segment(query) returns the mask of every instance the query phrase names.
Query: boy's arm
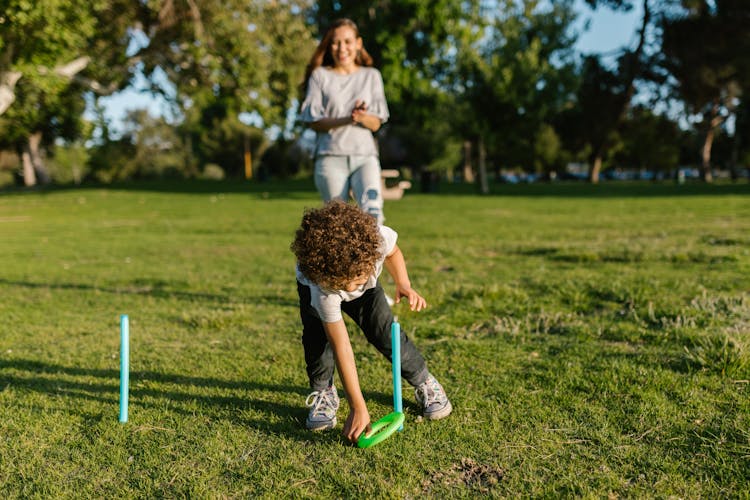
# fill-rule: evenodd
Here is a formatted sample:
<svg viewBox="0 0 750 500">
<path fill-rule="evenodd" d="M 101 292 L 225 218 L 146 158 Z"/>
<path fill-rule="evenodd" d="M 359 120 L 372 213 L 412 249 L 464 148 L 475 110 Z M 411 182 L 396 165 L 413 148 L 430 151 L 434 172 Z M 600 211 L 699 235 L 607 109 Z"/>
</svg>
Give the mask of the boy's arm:
<svg viewBox="0 0 750 500">
<path fill-rule="evenodd" d="M 343 432 L 344 436 L 355 444 L 361 434 L 370 429 L 370 418 L 365 401 L 360 388 L 354 356 L 346 326 L 343 319 L 336 322 L 323 322 L 324 328 L 328 339 L 332 346 L 339 372 L 350 408 L 350 413 L 344 426 Z"/>
<path fill-rule="evenodd" d="M 420 311 L 426 307 L 426 302 L 424 298 L 412 288 L 410 282 L 407 271 L 404 257 L 398 245 L 395 245 L 393 250 L 386 258 L 384 264 L 389 273 L 393 278 L 396 285 L 396 289 L 395 302 L 399 304 L 401 297 L 406 297 L 409 303 L 410 309 L 414 311 Z"/>
</svg>

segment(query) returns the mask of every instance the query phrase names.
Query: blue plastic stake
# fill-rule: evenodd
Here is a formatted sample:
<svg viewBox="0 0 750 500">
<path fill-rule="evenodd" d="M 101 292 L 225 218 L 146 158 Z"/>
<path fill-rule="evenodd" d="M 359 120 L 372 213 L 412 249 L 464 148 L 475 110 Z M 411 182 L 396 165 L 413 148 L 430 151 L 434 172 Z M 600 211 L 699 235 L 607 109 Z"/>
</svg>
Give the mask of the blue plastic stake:
<svg viewBox="0 0 750 500">
<path fill-rule="evenodd" d="M 121 342 L 120 349 L 120 405 L 119 422 L 124 423 L 128 421 L 128 404 L 129 382 L 129 322 L 128 315 L 121 315 L 120 320 L 120 338 Z"/>
<path fill-rule="evenodd" d="M 394 412 L 403 413 L 402 405 L 401 360 L 401 354 L 400 349 L 401 345 L 400 336 L 400 325 L 397 318 L 394 317 L 391 329 L 392 359 L 392 366 L 394 393 Z M 398 430 L 403 430 L 403 425 L 401 425 Z"/>
</svg>

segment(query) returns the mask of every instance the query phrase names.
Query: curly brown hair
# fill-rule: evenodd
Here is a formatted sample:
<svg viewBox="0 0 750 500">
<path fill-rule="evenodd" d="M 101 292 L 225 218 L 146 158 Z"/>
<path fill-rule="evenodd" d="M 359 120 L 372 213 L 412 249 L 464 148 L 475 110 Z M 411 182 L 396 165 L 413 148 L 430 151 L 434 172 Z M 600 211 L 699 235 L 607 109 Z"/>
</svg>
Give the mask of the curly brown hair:
<svg viewBox="0 0 750 500">
<path fill-rule="evenodd" d="M 382 256 L 382 238 L 378 229 L 376 220 L 358 207 L 339 200 L 328 201 L 322 208 L 305 210 L 301 224 L 290 247 L 297 259 L 300 272 L 311 281 L 323 287 L 338 290 L 343 289 L 353 280 L 374 273 L 376 261 Z"/>
</svg>

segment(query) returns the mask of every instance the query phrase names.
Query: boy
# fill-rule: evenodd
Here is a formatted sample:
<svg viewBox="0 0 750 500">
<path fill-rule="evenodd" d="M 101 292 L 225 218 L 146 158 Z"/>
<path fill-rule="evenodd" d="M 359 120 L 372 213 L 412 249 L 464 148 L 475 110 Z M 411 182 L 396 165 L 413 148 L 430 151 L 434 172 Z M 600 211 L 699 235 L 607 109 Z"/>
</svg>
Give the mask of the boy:
<svg viewBox="0 0 750 500">
<path fill-rule="evenodd" d="M 296 273 L 303 330 L 302 340 L 310 385 L 313 391 L 305 403 L 310 409 L 306 424 L 309 430 L 323 430 L 335 427 L 339 398 L 333 383 L 334 363 L 338 368 L 350 409 L 343 431 L 345 437 L 355 444 L 361 434 L 370 429 L 370 417 L 361 391 L 352 349 L 342 313 L 349 315 L 363 331 L 366 337 L 387 359 L 391 359 L 390 329 L 393 317 L 383 290 L 377 280 L 384 266 L 394 279 L 396 287 L 395 300 L 407 299 L 411 310 L 420 311 L 426 307 L 426 300 L 411 287 L 403 255 L 396 244 L 397 234 L 390 228 L 378 225 L 376 220 L 359 208 L 339 200 L 332 200 L 319 209 L 306 210 L 291 247 L 297 258 Z M 415 387 L 415 396 L 422 406 L 425 419 L 438 419 L 450 415 L 452 407 L 441 385 L 428 371 L 424 359 L 413 343 L 402 333 L 401 339 L 402 377 Z"/>
</svg>

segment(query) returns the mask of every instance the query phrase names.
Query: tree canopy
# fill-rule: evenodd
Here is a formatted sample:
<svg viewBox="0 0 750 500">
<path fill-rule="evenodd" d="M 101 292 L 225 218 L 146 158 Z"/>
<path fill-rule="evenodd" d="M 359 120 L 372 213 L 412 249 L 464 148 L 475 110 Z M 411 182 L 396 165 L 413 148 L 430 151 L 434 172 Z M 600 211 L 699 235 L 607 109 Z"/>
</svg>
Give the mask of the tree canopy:
<svg viewBox="0 0 750 500">
<path fill-rule="evenodd" d="M 707 181 L 715 165 L 740 167 L 748 156 L 745 88 L 750 74 L 750 4 L 741 0 L 584 0 L 590 8 L 629 11 L 638 6 L 641 18 L 633 47 L 623 47 L 611 65 L 596 55 L 576 51 L 578 2 L 529 0 L 379 0 L 367 3 L 353 1 L 165 0 L 96 0 L 74 4 L 61 0 L 7 0 L 0 18 L 0 149 L 17 153 L 27 185 L 51 180 L 43 159 L 66 147 L 87 149 L 86 158 L 88 175 L 100 181 L 164 175 L 198 176 L 210 165 L 232 176 L 248 175 L 267 150 L 263 175 L 288 175 L 306 167 L 296 142 L 304 130 L 294 121 L 305 65 L 326 27 L 335 18 L 349 17 L 358 24 L 366 47 L 383 75 L 392 119 L 378 134 L 383 165 L 452 173 L 463 165 L 468 179 L 479 162 L 498 176 L 507 169 L 550 175 L 574 161 L 588 165 L 591 180 L 597 181 L 600 170 L 615 166 L 661 170 L 676 168 L 684 133 L 703 136 L 694 153 Z M 84 118 L 98 98 L 128 87 L 140 75 L 173 107 L 172 120 L 133 112 L 122 136 L 112 136 L 105 121 Z M 669 112 L 649 113 L 637 106 L 638 89 L 650 84 L 652 105 Z M 731 152 L 712 158 L 711 146 L 715 139 Z M 648 134 L 670 138 L 662 148 Z M 156 147 L 158 141 L 174 147 Z"/>
</svg>

